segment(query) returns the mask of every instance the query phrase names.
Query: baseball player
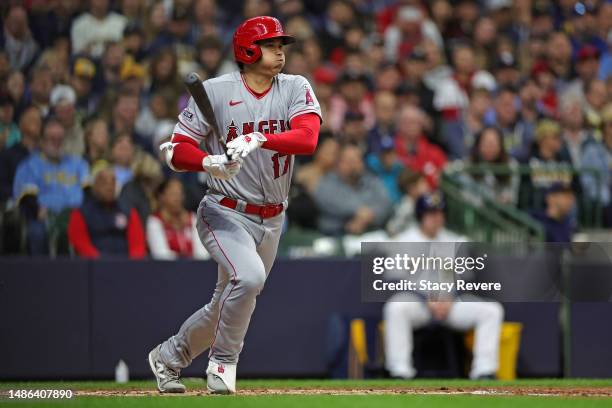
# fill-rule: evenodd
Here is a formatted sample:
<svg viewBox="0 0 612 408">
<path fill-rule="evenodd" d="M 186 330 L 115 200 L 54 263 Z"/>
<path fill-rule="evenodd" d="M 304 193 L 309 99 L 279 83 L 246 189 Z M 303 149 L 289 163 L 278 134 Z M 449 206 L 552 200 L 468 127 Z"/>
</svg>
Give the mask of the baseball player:
<svg viewBox="0 0 612 408">
<path fill-rule="evenodd" d="M 451 295 L 446 299 L 438 299 L 426 293 L 415 291 L 394 294 L 385 305 L 383 311 L 385 323 L 385 364 L 392 377 L 407 379 L 412 378 L 417 374 L 412 362 L 413 340 L 413 331 L 434 321 L 458 330 L 474 329 L 475 339 L 473 351 L 474 357 L 470 373 L 471 379 L 494 379 L 498 368 L 499 341 L 504 312 L 501 304 L 493 301 L 484 301 L 472 295 Z M 444 200 L 440 193 L 429 193 L 418 198 L 414 208 L 418 224 L 395 237 L 398 242 L 405 242 L 418 247 L 418 243 L 425 242 L 429 244 L 429 256 L 454 256 L 455 247 L 452 243 L 463 242 L 467 239 L 445 229 Z M 429 280 L 442 282 L 449 277 L 436 271 L 431 276 L 424 272 L 419 275 Z"/>
<path fill-rule="evenodd" d="M 182 393 L 186 388 L 179 381 L 180 370 L 190 364 L 195 357 L 210 348 L 207 372 L 207 389 L 213 393 L 227 394 L 236 392 L 236 367 L 257 297 L 261 291 L 275 259 L 286 207 L 295 154 L 312 154 L 315 150 L 322 118 L 319 104 L 308 81 L 301 76 L 280 74 L 285 62 L 284 45 L 294 42 L 275 17 L 262 16 L 248 19 L 237 28 L 233 38 L 234 55 L 240 71 L 204 81 L 204 87 L 212 105 L 219 128 L 225 139 L 227 156 L 221 141 L 209 134 L 211 129 L 192 98 L 180 114 L 170 142 L 163 145 L 167 165 L 175 171 L 204 171 L 208 173 L 208 190 L 201 202 L 197 214 L 197 228 L 201 241 L 218 265 L 217 285 L 211 301 L 188 318 L 176 334 L 149 352 L 148 361 L 156 377 L 159 391 L 163 393 Z M 204 144 L 206 152 L 199 149 L 200 142 Z"/>
</svg>

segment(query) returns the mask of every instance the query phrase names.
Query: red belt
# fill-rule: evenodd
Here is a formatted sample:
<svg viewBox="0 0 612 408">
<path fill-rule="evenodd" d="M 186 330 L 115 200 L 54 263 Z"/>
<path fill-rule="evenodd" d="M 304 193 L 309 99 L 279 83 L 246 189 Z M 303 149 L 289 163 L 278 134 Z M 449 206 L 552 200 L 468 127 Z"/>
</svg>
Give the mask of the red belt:
<svg viewBox="0 0 612 408">
<path fill-rule="evenodd" d="M 280 214 L 284 209 L 283 204 L 275 204 L 259 205 L 246 203 L 246 204 L 242 210 L 237 210 L 245 213 L 259 216 L 265 219 L 274 217 Z M 237 209 L 239 203 L 237 200 L 226 197 L 224 197 L 220 200 L 220 204 L 226 207 L 233 209 Z"/>
</svg>

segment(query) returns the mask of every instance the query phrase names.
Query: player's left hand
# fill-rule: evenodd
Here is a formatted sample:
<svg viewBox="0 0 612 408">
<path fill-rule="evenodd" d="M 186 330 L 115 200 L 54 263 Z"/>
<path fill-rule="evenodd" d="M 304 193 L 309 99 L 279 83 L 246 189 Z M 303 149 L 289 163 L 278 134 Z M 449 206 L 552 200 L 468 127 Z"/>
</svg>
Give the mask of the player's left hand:
<svg viewBox="0 0 612 408">
<path fill-rule="evenodd" d="M 267 139 L 262 133 L 258 132 L 255 132 L 244 135 L 242 135 L 234 139 L 227 143 L 227 152 L 232 158 L 232 160 L 236 160 L 241 157 L 244 158 L 253 151 L 261 147 L 261 146 Z"/>
</svg>

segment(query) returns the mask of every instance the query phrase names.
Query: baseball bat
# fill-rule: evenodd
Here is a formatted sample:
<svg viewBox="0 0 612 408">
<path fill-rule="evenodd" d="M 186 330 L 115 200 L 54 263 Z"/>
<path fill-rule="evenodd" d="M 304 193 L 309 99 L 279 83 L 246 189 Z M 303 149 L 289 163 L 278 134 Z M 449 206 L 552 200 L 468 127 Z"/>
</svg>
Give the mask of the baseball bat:
<svg viewBox="0 0 612 408">
<path fill-rule="evenodd" d="M 221 145 L 229 161 L 232 158 L 228 155 L 225 142 L 220 132 L 216 118 L 209 98 L 206 92 L 201 79 L 196 72 L 189 72 L 184 79 L 184 84 L 193 98 L 198 108 L 206 120 L 209 124 Z"/>
</svg>

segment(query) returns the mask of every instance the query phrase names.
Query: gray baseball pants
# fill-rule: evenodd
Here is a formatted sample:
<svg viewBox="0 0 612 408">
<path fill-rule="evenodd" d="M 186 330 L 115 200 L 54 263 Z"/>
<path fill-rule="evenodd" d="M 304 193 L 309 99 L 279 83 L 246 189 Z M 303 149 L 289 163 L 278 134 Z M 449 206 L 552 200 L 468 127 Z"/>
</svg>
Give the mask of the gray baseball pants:
<svg viewBox="0 0 612 408">
<path fill-rule="evenodd" d="M 161 347 L 161 357 L 163 362 L 171 368 L 180 369 L 189 366 L 193 359 L 209 348 L 209 358 L 219 363 L 232 364 L 237 363 L 256 302 L 256 298 L 262 290 L 275 258 L 284 218 L 284 212 L 275 217 L 264 219 L 258 216 L 245 214 L 223 206 L 218 201 L 223 197 L 215 194 L 207 194 L 200 204 L 197 214 L 197 228 L 201 241 L 218 265 L 218 274 L 216 287 L 211 300 L 208 304 L 194 313 L 183 323 L 178 332 L 163 343 Z"/>
</svg>

